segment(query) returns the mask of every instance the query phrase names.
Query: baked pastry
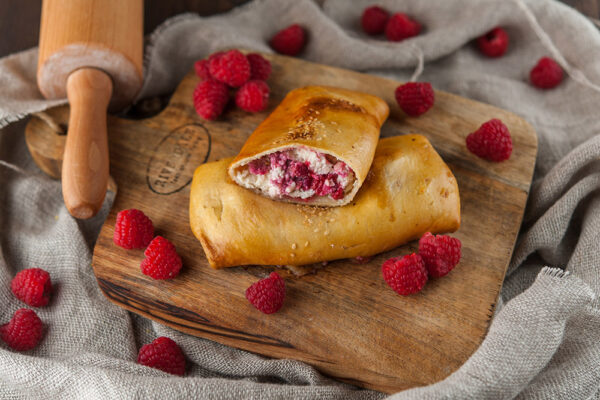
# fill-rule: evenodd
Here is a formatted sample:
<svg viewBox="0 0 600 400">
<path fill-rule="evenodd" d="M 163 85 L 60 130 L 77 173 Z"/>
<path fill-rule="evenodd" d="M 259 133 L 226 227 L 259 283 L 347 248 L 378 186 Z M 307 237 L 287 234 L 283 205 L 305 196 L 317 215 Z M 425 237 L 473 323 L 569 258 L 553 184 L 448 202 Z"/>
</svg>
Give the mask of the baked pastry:
<svg viewBox="0 0 600 400">
<path fill-rule="evenodd" d="M 210 265 L 215 268 L 243 265 L 300 265 L 345 258 L 366 257 L 391 249 L 419 237 L 427 231 L 437 233 L 455 231 L 460 226 L 460 201 L 456 178 L 426 138 L 420 135 L 405 135 L 383 139 L 379 142 L 370 172 L 353 202 L 343 207 L 318 207 L 274 201 L 238 186 L 228 178 L 227 169 L 231 159 L 201 165 L 194 173 L 190 198 L 190 221 L 192 230 L 201 243 Z"/>
<path fill-rule="evenodd" d="M 381 126 L 389 114 L 389 108 L 383 100 L 375 96 L 343 89 L 318 86 L 310 86 L 291 91 L 277 108 L 258 126 L 229 167 L 229 175 L 238 184 L 259 194 L 277 200 L 312 205 L 339 206 L 349 203 L 354 197 L 366 177 L 372 162 Z"/>
</svg>

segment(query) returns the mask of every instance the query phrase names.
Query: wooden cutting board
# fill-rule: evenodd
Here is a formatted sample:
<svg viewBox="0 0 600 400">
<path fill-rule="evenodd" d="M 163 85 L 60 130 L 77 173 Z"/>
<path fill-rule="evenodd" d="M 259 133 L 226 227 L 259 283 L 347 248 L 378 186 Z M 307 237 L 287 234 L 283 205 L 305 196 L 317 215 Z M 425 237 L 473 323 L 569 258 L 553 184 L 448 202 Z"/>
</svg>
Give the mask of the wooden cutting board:
<svg viewBox="0 0 600 400">
<path fill-rule="evenodd" d="M 187 333 L 271 357 L 296 359 L 309 363 L 328 375 L 357 385 L 390 392 L 440 381 L 461 366 L 480 345 L 487 331 L 520 226 L 534 167 L 537 145 L 536 134 L 528 123 L 510 112 L 443 92 L 436 92 L 436 106 L 419 118 L 406 118 L 395 104 L 394 91 L 399 82 L 281 56 L 267 55 L 273 64 L 269 110 L 254 115 L 231 107 L 217 122 L 207 122 L 196 116 L 191 97 L 198 80 L 192 70 L 180 84 L 166 109 L 154 118 L 137 121 L 109 117 L 111 175 L 119 188 L 114 205 L 101 231 L 94 250 L 93 267 L 100 288 L 113 303 Z M 280 269 L 288 288 L 284 307 L 277 314 L 265 315 L 254 309 L 243 296 L 247 286 L 267 275 L 273 268 L 256 266 L 214 270 L 209 267 L 200 244 L 190 230 L 188 216 L 189 189 L 193 173 L 198 164 L 236 155 L 246 139 L 289 90 L 302 86 L 323 84 L 357 90 L 380 96 L 389 103 L 392 113 L 382 129 L 382 137 L 416 132 L 426 135 L 456 175 L 462 200 L 462 226 L 454 235 L 463 242 L 462 262 L 446 277 L 429 282 L 421 293 L 402 298 L 386 286 L 381 275 L 381 264 L 387 258 L 416 251 L 416 242 L 375 257 L 371 262 L 361 265 L 344 260 L 334 262 L 312 274 L 297 276 Z M 140 208 L 153 220 L 157 233 L 174 242 L 185 266 L 179 276 L 171 281 L 155 281 L 139 272 L 143 251 L 128 251 L 112 244 L 113 228 L 118 210 Z M 515 146 L 510 160 L 502 163 L 488 163 L 467 152 L 464 138 L 490 118 L 500 118 L 509 127 Z M 32 119 L 27 129 L 27 141 L 36 160 L 47 172 L 60 167 L 61 137 L 40 119 Z M 60 125 L 67 122 L 68 109 L 62 106 L 47 113 Z"/>
</svg>

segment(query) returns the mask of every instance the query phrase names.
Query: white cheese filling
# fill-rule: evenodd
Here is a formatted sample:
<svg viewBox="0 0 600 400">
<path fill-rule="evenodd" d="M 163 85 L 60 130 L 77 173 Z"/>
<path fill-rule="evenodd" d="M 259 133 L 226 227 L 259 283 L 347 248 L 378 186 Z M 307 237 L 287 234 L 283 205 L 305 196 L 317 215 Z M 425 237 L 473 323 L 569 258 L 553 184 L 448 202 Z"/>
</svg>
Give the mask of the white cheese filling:
<svg viewBox="0 0 600 400">
<path fill-rule="evenodd" d="M 285 172 L 279 165 L 273 168 L 269 165 L 267 172 L 262 175 L 258 174 L 254 174 L 249 171 L 248 165 L 245 165 L 236 171 L 236 181 L 242 186 L 251 189 L 255 189 L 259 190 L 268 196 L 278 198 L 285 196 L 302 199 L 308 199 L 312 197 L 316 194 L 314 189 L 303 189 L 292 181 L 283 191 L 280 183 L 284 176 Z M 348 186 L 354 182 L 354 172 L 342 162 L 338 162 L 334 163 L 330 162 L 324 154 L 305 147 L 295 147 L 283 151 L 286 157 L 292 160 L 304 163 L 308 163 L 309 170 L 318 175 L 337 174 L 337 184 L 343 188 L 346 194 L 349 190 Z M 331 182 L 331 179 L 326 179 L 323 184 L 331 187 L 336 185 L 336 182 Z"/>
</svg>

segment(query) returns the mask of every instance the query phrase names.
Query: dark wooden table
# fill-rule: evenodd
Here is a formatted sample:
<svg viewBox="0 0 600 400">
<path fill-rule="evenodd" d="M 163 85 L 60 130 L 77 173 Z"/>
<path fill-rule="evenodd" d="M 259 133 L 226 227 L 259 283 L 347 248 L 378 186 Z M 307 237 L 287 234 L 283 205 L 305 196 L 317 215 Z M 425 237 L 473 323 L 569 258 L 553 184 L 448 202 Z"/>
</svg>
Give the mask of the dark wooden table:
<svg viewBox="0 0 600 400">
<path fill-rule="evenodd" d="M 39 27 L 41 4 L 41 0 L 0 0 L 0 57 L 32 47 L 37 46 L 39 35 Z M 158 25 L 171 16 L 184 12 L 194 12 L 204 16 L 225 12 L 236 6 L 247 2 L 249 0 L 173 0 L 169 1 L 159 0 L 145 0 L 145 11 L 144 20 L 146 33 L 152 32 Z M 600 0 L 561 0 L 588 16 L 596 19 L 600 19 Z"/>
</svg>

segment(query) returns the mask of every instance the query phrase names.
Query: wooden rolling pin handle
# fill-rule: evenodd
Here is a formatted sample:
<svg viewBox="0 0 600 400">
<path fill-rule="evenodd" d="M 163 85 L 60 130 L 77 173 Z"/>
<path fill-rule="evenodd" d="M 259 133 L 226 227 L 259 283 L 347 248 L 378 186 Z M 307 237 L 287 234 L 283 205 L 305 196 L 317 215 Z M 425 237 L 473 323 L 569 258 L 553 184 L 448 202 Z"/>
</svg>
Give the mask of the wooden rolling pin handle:
<svg viewBox="0 0 600 400">
<path fill-rule="evenodd" d="M 113 87 L 111 78 L 103 71 L 92 68 L 84 68 L 77 70 L 70 74 L 67 80 L 67 94 L 70 105 L 70 117 L 62 167 L 62 186 L 64 202 L 70 214 L 77 218 L 84 219 L 90 218 L 98 212 L 102 205 L 106 193 L 109 174 L 109 164 L 107 130 L 107 109 L 112 93 Z"/>
</svg>

